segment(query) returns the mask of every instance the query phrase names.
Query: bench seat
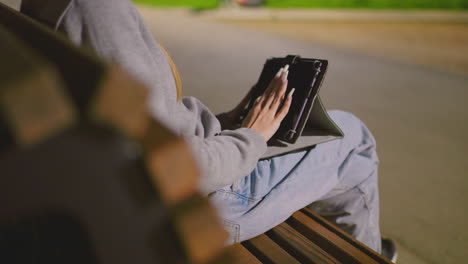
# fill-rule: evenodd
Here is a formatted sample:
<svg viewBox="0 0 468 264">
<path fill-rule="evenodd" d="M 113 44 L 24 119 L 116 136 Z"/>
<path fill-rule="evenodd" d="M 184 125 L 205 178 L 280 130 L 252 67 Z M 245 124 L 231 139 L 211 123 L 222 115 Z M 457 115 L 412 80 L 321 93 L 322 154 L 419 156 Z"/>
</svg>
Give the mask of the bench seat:
<svg viewBox="0 0 468 264">
<path fill-rule="evenodd" d="M 265 233 L 242 243 L 231 246 L 232 253 L 237 256 L 241 263 L 253 264 L 257 263 L 286 263 L 291 264 L 298 263 L 314 263 L 373 264 L 390 264 L 391 262 L 382 256 L 347 234 L 314 212 L 309 209 L 305 208 L 294 214 L 284 222 L 276 227 Z"/>
</svg>

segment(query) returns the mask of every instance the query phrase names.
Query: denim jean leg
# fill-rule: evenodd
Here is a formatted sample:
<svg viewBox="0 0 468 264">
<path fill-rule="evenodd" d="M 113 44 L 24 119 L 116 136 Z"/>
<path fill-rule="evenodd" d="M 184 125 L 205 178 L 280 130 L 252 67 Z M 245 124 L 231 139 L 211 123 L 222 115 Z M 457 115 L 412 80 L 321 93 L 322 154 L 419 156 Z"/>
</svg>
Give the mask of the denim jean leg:
<svg viewBox="0 0 468 264">
<path fill-rule="evenodd" d="M 317 145 L 314 149 L 282 156 L 260 161 L 254 171 L 234 185 L 229 186 L 212 194 L 210 198 L 219 210 L 221 216 L 226 220 L 230 227 L 229 233 L 234 230 L 236 234 L 231 234 L 231 243 L 243 241 L 263 233 L 284 221 L 294 212 L 317 201 L 323 201 L 342 194 L 341 198 L 350 204 L 345 208 L 351 211 L 351 219 L 340 218 L 340 221 L 349 220 L 347 224 L 356 226 L 355 232 L 350 233 L 374 249 L 379 250 L 380 244 L 376 245 L 378 230 L 378 194 L 376 185 L 378 160 L 375 151 L 375 140 L 362 122 L 351 114 L 339 111 L 329 111 L 331 118 L 341 127 L 345 134 L 345 138 Z M 370 233 L 375 235 L 368 238 L 359 234 L 371 229 Z M 330 210 L 339 208 L 330 204 Z M 366 206 L 373 208 L 366 211 Z M 374 185 L 368 183 L 375 181 Z M 365 218 L 366 212 L 369 217 Z M 231 227 L 236 224 L 235 228 Z"/>
<path fill-rule="evenodd" d="M 310 208 L 338 226 L 343 230 L 376 251 L 381 252 L 381 241 L 379 223 L 378 161 L 375 140 L 365 125 L 359 120 L 354 123 L 358 123 L 361 130 L 361 141 L 350 152 L 339 168 L 339 174 L 340 182 L 328 193 L 317 201 L 308 206 Z M 339 112 L 333 115 L 336 122 L 342 125 L 345 120 L 356 119 L 355 117 L 346 117 L 347 113 Z"/>
<path fill-rule="evenodd" d="M 373 174 L 363 182 L 356 186 L 342 192 L 337 189 L 331 191 L 333 194 L 311 204 L 308 207 L 329 221 L 335 224 L 341 229 L 358 240 L 362 242 L 377 252 L 381 253 L 381 241 L 379 223 L 379 200 L 377 182 L 377 178 Z"/>
</svg>

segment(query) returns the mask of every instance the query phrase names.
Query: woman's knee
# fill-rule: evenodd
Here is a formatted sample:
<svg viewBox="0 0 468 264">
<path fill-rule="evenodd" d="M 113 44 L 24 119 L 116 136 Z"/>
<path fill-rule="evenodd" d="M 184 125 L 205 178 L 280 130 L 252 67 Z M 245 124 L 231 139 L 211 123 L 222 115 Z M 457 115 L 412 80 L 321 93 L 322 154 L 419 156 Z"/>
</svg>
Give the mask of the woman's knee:
<svg viewBox="0 0 468 264">
<path fill-rule="evenodd" d="M 339 110 L 332 110 L 327 112 L 332 119 L 343 132 L 345 137 L 342 139 L 354 146 L 364 145 L 370 145 L 375 148 L 376 143 L 374 138 L 372 134 L 364 123 L 357 117 L 351 113 Z"/>
</svg>

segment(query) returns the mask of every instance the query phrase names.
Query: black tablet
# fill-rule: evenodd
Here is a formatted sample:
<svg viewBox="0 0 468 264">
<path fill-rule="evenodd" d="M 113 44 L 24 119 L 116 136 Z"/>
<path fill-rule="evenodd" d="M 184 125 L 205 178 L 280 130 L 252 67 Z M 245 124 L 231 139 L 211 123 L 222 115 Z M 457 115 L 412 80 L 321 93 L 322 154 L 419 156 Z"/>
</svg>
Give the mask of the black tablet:
<svg viewBox="0 0 468 264">
<path fill-rule="evenodd" d="M 281 124 L 279 129 L 272 138 L 269 143 L 278 140 L 294 144 L 302 133 L 317 95 L 320 87 L 324 79 L 327 70 L 328 64 L 327 60 L 309 58 L 304 58 L 294 55 L 289 55 L 285 57 L 268 59 L 265 64 L 257 83 L 253 88 L 250 102 L 247 108 L 246 114 L 250 110 L 255 99 L 262 95 L 267 88 L 279 69 L 289 64 L 289 68 L 288 85 L 286 93 L 287 95 L 292 88 L 295 88 L 293 99 L 289 112 Z"/>
</svg>

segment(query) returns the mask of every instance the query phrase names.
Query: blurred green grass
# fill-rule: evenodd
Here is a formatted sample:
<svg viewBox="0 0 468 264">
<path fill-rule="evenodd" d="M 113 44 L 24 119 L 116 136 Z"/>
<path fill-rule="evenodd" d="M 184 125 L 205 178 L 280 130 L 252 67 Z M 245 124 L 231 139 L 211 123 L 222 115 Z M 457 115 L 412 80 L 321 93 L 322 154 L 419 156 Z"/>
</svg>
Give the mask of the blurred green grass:
<svg viewBox="0 0 468 264">
<path fill-rule="evenodd" d="M 464 9 L 468 9 L 468 0 L 266 0 L 264 4 L 268 7 L 277 8 L 355 8 L 378 9 L 453 9 L 457 10 Z M 133 0 L 134 2 L 158 6 L 171 7 L 188 7 L 196 9 L 211 9 L 219 6 L 220 0 Z"/>
</svg>

